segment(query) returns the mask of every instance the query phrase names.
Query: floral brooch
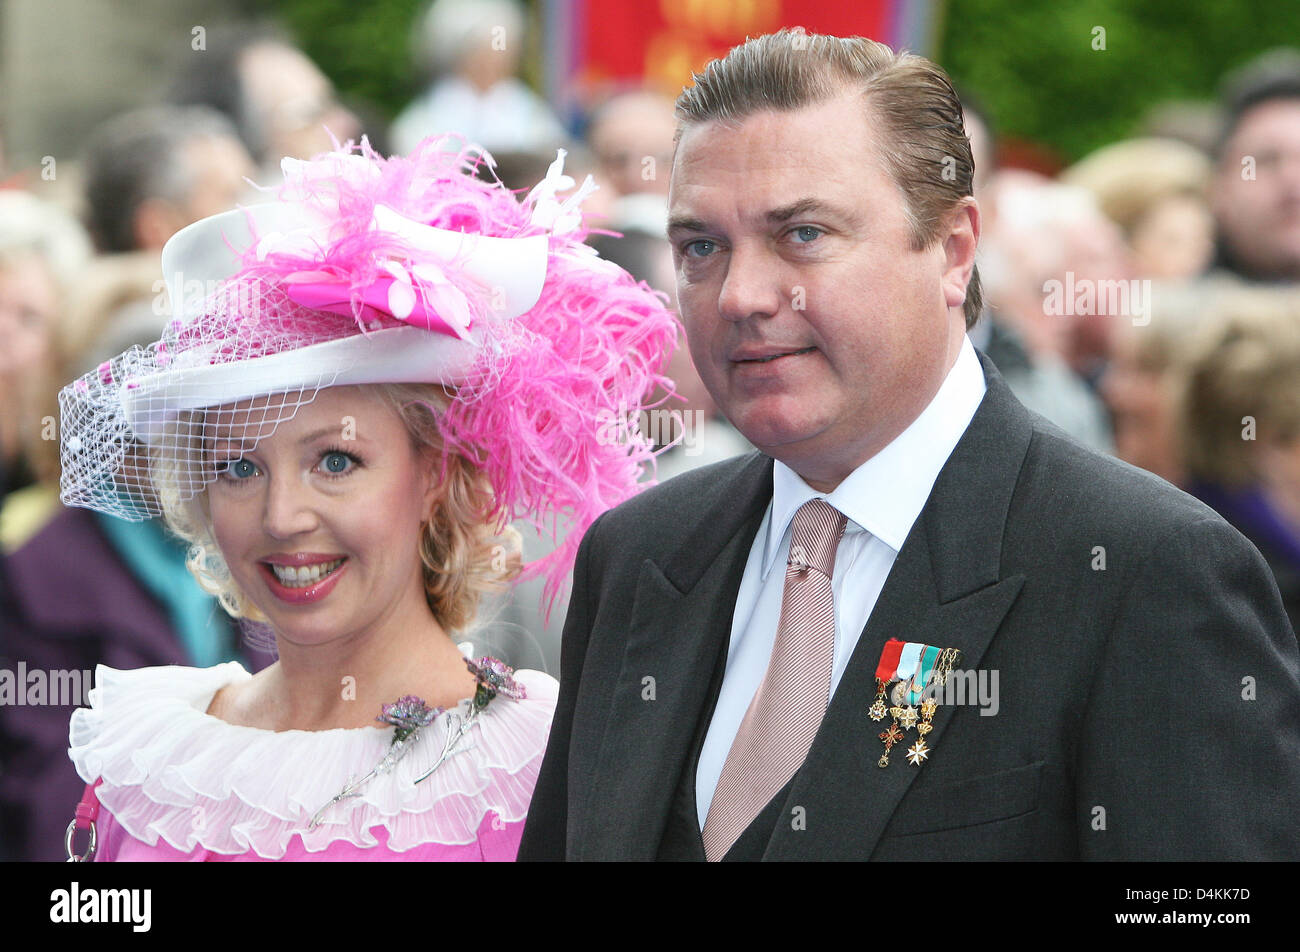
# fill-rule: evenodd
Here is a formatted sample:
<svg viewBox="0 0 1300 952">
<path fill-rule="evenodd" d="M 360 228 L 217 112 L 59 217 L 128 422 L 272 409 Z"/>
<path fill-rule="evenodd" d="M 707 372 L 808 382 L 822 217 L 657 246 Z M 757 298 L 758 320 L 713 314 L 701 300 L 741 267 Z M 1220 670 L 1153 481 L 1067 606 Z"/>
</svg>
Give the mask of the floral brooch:
<svg viewBox="0 0 1300 952">
<path fill-rule="evenodd" d="M 351 780 L 341 791 L 314 814 L 308 828 L 310 832 L 320 825 L 324 813 L 332 806 L 344 800 L 360 795 L 362 788 L 373 779 L 389 772 L 414 745 L 423 729 L 445 714 L 451 719 L 440 756 L 414 783 L 422 782 L 452 756 L 473 748 L 460 745 L 475 721 L 499 694 L 515 701 L 527 698 L 524 686 L 514 678 L 514 670 L 496 657 L 484 656 L 475 661 L 465 658 L 466 667 L 476 678 L 476 688 L 466 714 L 430 706 L 417 696 L 407 695 L 394 702 L 382 705 L 381 714 L 375 719 L 396 729 L 385 757 L 362 778 Z"/>
</svg>

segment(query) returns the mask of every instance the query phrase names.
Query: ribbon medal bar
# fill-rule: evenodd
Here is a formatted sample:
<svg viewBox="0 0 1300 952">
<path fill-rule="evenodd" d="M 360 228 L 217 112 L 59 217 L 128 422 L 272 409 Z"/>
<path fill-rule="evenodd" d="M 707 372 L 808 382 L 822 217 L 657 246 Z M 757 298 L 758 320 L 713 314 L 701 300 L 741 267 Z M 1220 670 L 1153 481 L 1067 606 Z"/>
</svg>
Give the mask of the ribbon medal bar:
<svg viewBox="0 0 1300 952">
<path fill-rule="evenodd" d="M 890 639 L 885 645 L 876 672 L 878 693 L 868 712 L 873 721 L 882 721 L 887 714 L 892 717 L 892 724 L 878 735 L 884 743 L 884 752 L 877 764 L 883 768 L 888 766 L 890 753 L 894 745 L 906 739 L 906 731 L 916 728 L 918 737 L 907 753 L 908 761 L 918 767 L 932 751 L 925 739 L 932 729 L 931 721 L 938 705 L 934 695 L 945 683 L 960 654 L 959 650 Z"/>
</svg>

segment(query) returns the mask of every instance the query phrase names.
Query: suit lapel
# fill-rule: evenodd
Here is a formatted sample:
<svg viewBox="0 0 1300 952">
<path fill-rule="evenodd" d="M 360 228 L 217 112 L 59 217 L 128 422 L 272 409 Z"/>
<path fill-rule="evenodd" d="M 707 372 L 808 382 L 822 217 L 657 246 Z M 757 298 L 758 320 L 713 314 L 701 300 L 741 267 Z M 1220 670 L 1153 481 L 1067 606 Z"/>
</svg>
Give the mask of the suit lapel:
<svg viewBox="0 0 1300 952">
<path fill-rule="evenodd" d="M 860 638 L 804 764 L 795 779 L 764 858 L 787 860 L 868 857 L 920 769 L 906 761 L 906 746 L 895 746 L 887 768 L 876 765 L 884 746 L 878 735 L 890 722 L 873 722 L 866 713 L 877 691 L 873 675 L 884 644 L 890 637 L 962 650 L 958 669 L 975 669 L 1024 582 L 1023 576 L 998 577 L 1003 534 L 1017 478 L 1033 431 L 1028 416 L 987 359 L 981 356 L 987 381 L 986 396 L 938 478 L 926 505 L 908 536 Z M 934 750 L 929 759 L 970 756 L 944 746 L 943 732 L 955 709 L 941 704 L 926 743 Z"/>
<path fill-rule="evenodd" d="M 876 694 L 874 670 L 885 641 L 891 637 L 962 650 L 959 668 L 974 669 L 1021 588 L 1023 576 L 1010 577 L 948 604 L 939 603 L 926 585 L 923 573 L 909 584 L 900 583 L 908 567 L 899 560 L 873 615 L 865 628 L 804 765 L 789 794 L 764 859 L 868 858 L 894 811 L 920 770 L 907 761 L 906 748 L 917 736 L 914 732 L 892 750 L 888 767 L 882 769 L 876 764 L 884 748 L 879 734 L 891 721 L 874 722 L 866 714 Z M 954 755 L 943 743 L 943 734 L 955 708 L 942 704 L 936 713 L 926 743 L 933 750 L 929 760 Z M 804 829 L 795 829 L 793 818 L 802 815 Z"/>
<path fill-rule="evenodd" d="M 605 860 L 652 860 L 657 854 L 680 777 L 708 699 L 710 676 L 729 642 L 736 597 L 749 551 L 771 496 L 772 460 L 756 452 L 745 458 L 735 476 L 719 483 L 702 503 L 697 529 L 662 567 L 647 558 L 641 566 L 624 654 L 593 776 L 594 781 L 576 842 L 577 858 Z"/>
</svg>

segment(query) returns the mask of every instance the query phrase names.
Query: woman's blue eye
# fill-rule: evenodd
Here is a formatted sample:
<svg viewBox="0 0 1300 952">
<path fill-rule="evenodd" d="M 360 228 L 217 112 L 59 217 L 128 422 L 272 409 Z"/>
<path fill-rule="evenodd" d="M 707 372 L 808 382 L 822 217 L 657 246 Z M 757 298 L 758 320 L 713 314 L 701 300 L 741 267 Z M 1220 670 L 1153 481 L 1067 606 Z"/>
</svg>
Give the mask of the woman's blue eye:
<svg viewBox="0 0 1300 952">
<path fill-rule="evenodd" d="M 346 472 L 350 467 L 352 460 L 349 455 L 341 452 L 330 452 L 325 455 L 323 462 L 325 470 L 332 474 L 340 474 Z"/>
<path fill-rule="evenodd" d="M 230 461 L 227 465 L 226 470 L 227 474 L 232 478 L 241 480 L 256 475 L 257 469 L 255 465 L 249 460 L 244 458 Z"/>
</svg>

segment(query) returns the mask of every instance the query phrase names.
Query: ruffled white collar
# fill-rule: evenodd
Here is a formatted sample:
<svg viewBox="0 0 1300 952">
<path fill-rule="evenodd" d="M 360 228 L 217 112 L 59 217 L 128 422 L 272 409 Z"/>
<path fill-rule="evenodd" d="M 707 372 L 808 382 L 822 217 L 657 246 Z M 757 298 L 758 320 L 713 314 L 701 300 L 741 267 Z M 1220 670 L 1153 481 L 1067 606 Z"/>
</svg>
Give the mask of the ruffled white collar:
<svg viewBox="0 0 1300 952">
<path fill-rule="evenodd" d="M 76 709 L 70 723 L 70 756 L 84 781 L 102 778 L 98 799 L 132 837 L 155 846 L 160 838 L 185 853 L 200 847 L 225 855 L 252 851 L 270 860 L 283 857 L 293 836 L 300 834 L 306 850 L 319 852 L 340 839 L 363 848 L 377 845 L 372 826 L 388 830 L 388 848 L 400 852 L 422 844 L 471 844 L 489 810 L 508 823 L 525 819 L 544 751 L 559 685 L 550 675 L 528 669 L 514 673 L 528 695 L 518 702 L 499 695 L 475 720 L 456 753 L 419 785 L 412 782 L 437 761 L 454 719 L 447 713 L 427 727 L 391 772 L 373 778 L 357 796 L 331 806 L 316 829 L 308 832 L 309 819 L 351 780 L 365 776 L 387 753 L 394 731 L 389 727 L 277 732 L 231 724 L 205 713 L 218 689 L 252 677 L 240 664 L 232 662 L 204 669 L 170 666 L 125 671 L 98 665 L 89 708 Z M 468 699 L 456 711 L 468 714 Z"/>
</svg>

